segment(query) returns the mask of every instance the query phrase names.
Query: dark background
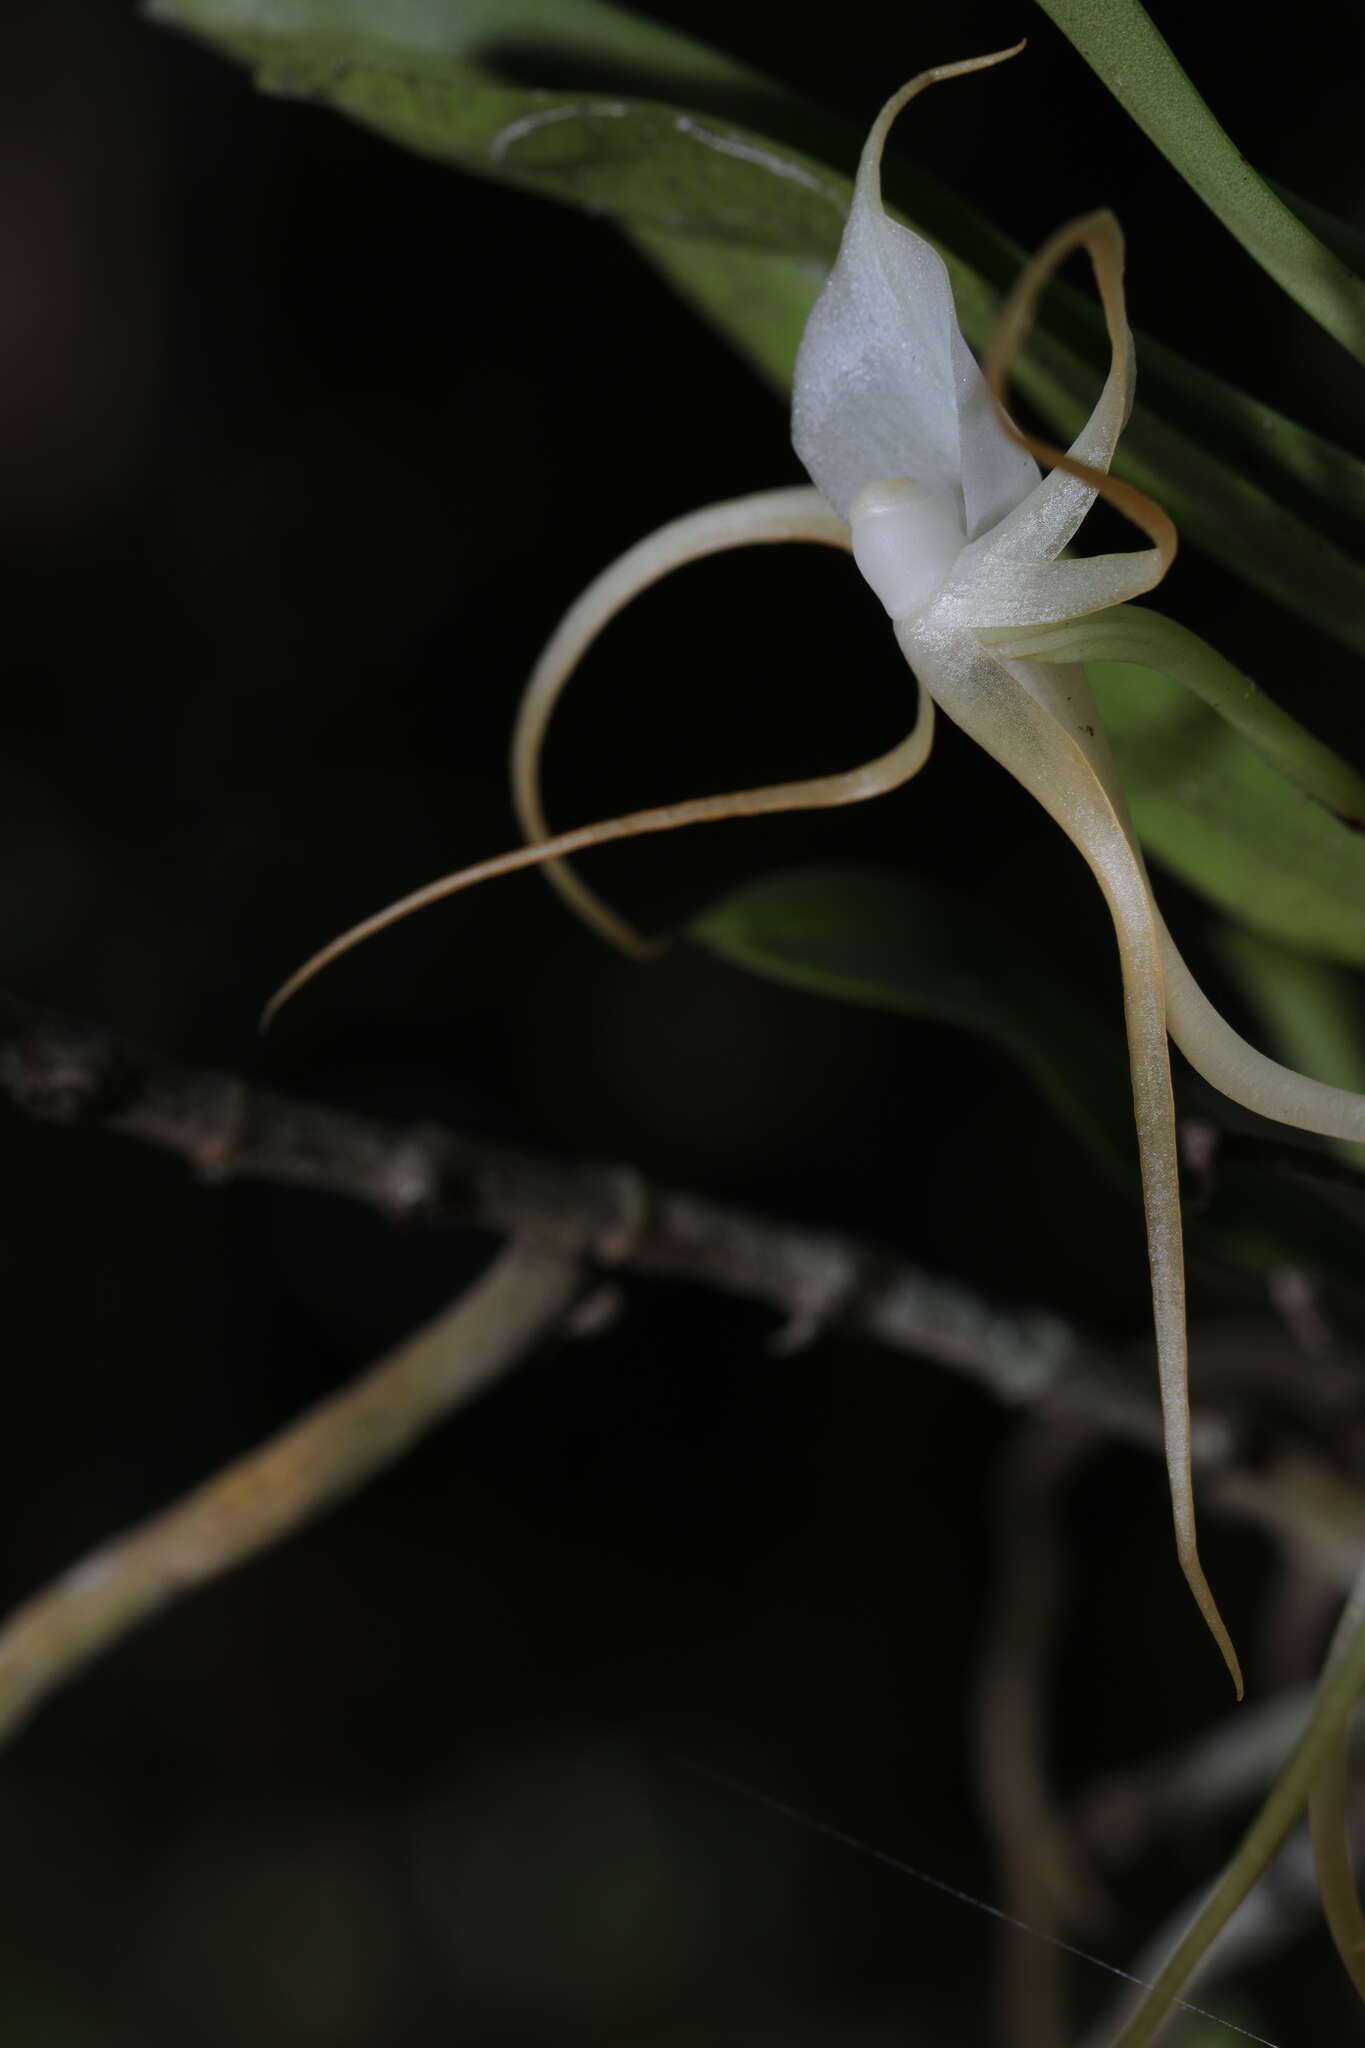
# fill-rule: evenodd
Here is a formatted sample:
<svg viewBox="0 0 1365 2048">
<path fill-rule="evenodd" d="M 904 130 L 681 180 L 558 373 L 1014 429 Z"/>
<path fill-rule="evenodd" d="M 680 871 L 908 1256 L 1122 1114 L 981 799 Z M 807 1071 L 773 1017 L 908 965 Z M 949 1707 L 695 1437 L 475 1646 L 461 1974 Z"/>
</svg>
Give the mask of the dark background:
<svg viewBox="0 0 1365 2048">
<path fill-rule="evenodd" d="M 412 159 L 323 112 L 259 100 L 243 74 L 108 0 L 9 0 L 0 35 L 0 633 L 6 677 L 0 771 L 0 973 L 13 988 L 188 1060 L 216 1062 L 316 1096 L 606 1159 L 791 1217 L 867 1231 L 992 1294 L 1044 1305 L 1140 1344 L 1148 1313 L 1142 1230 L 1011 1067 L 974 1041 L 774 989 L 681 944 L 649 970 L 616 960 L 533 877 L 504 882 L 416 919 L 343 963 L 258 1040 L 263 997 L 322 938 L 425 878 L 513 842 L 504 753 L 520 682 L 563 607 L 617 550 L 694 504 L 799 477 L 780 406 L 604 225 Z M 354 1503 L 127 1644 L 41 1714 L 0 1775 L 0 2028 L 7 2043 L 80 2044 L 778 2043 L 985 2042 L 990 1922 L 694 1773 L 716 1768 L 982 1893 L 993 1885 L 970 1781 L 967 1700 L 990 1574 L 993 1477 L 1012 1423 L 945 1373 L 828 1342 L 779 1359 L 762 1311 L 634 1282 L 609 1333 L 536 1360 Z M 6 1118 L 1 1270 L 9 1336 L 0 1577 L 11 1601 L 370 1362 L 482 1266 L 486 1241 L 401 1233 L 338 1202 L 256 1188 L 211 1192 L 135 1148 Z M 1113 203 L 1129 230 L 1134 321 L 1313 425 L 1359 444 L 1359 383 L 1202 210 L 1033 7 L 971 0 L 945 16 L 843 0 L 835 14 L 681 2 L 647 9 L 765 68 L 862 126 L 896 82 L 927 63 L 1031 37 L 1011 88 L 930 94 L 896 141 L 1027 245 L 1089 205 Z M 901 735 L 909 686 L 879 615 L 842 561 L 769 551 L 691 568 L 615 625 L 571 692 L 548 756 L 551 815 L 567 823 L 665 798 L 842 767 Z M 998 771 L 950 731 L 911 791 L 844 816 L 744 824 L 603 853 L 591 871 L 613 898 L 661 929 L 739 879 L 805 859 L 874 860 L 990 900 L 1108 1003 L 1119 995 L 1107 918 L 1077 857 Z M 1224 1709 L 1223 1681 L 1175 1571 L 1159 1467 L 1115 1450 L 1074 1491 L 1076 1633 L 1058 1682 L 1057 1774 L 1073 1786 Z M 1359 221 L 1357 69 L 1320 6 L 1283 17 L 1274 45 L 1230 39 L 1223 9 L 1156 11 L 1252 162 Z M 1344 658 L 1187 550 L 1162 598 L 1358 761 L 1365 755 L 1357 682 Z M 1259 1988 L 1258 2024 L 1296 2048 L 1343 2025 L 1332 1962 L 1315 1940 Z M 1245 1632 L 1267 1563 L 1254 1539 L 1210 1522 L 1206 1558 Z M 1109 1953 L 1200 1878 L 1193 1863 L 1134 1896 Z M 1195 1314 L 1255 1307 L 1249 1282 L 1196 1271 Z M 1163 900 L 1216 990 L 1198 905 L 1172 885 Z"/>
</svg>

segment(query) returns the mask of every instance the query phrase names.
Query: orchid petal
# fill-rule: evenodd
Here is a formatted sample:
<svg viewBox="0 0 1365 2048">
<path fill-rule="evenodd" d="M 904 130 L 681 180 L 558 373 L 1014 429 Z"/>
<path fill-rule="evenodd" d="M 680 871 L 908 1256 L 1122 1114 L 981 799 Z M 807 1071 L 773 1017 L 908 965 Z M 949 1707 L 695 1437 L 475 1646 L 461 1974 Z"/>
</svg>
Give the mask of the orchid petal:
<svg viewBox="0 0 1365 2048">
<path fill-rule="evenodd" d="M 1237 1033 L 1199 988 L 1153 901 L 1152 910 L 1165 979 L 1168 1033 L 1193 1068 L 1219 1092 L 1257 1114 L 1308 1133 L 1354 1141 L 1365 1140 L 1365 1095 L 1311 1078 L 1263 1054 Z M 1007 670 L 1061 726 L 1088 761 L 1124 830 L 1136 861 L 1143 859 L 1118 772 L 1084 668 L 1079 664 L 1005 658 L 999 647 L 992 650 Z"/>
<path fill-rule="evenodd" d="M 971 549 L 964 550 L 950 580 L 935 599 L 935 621 L 968 632 L 1040 626 L 1069 621 L 1126 602 L 1151 590 L 1162 580 L 1166 564 L 1155 547 L 1063 561 L 967 560 Z"/>
<path fill-rule="evenodd" d="M 838 807 L 874 798 L 902 785 L 920 771 L 931 751 L 935 721 L 934 700 L 921 689 L 913 727 L 899 744 L 873 760 L 844 771 L 722 795 L 666 804 L 545 838 L 538 783 L 539 746 L 555 702 L 588 645 L 627 601 L 673 568 L 729 546 L 802 539 L 848 548 L 849 533 L 816 492 L 802 487 L 714 505 L 671 524 L 631 549 L 594 582 L 569 612 L 541 658 L 524 699 L 513 751 L 518 808 L 535 842 L 438 878 L 374 913 L 324 945 L 287 978 L 264 1008 L 263 1028 L 302 987 L 346 952 L 410 915 L 480 883 L 541 865 L 587 922 L 630 952 L 652 949 L 564 865 L 566 857 L 598 845 L 736 817 Z"/>
<path fill-rule="evenodd" d="M 1016 281 L 986 363 L 986 380 L 1002 410 L 1006 369 L 1029 327 L 1040 291 L 1068 254 L 1082 245 L 1089 252 L 1101 297 L 1111 348 L 1111 360 L 1104 387 L 1088 421 L 1064 456 L 1024 436 L 1033 450 L 1058 464 L 1040 486 L 980 540 L 974 559 L 980 569 L 999 560 L 1041 562 L 1055 559 L 1074 536 L 1100 489 L 1097 479 L 1076 470 L 1108 471 L 1120 434 L 1131 412 L 1136 382 L 1135 349 L 1127 318 L 1123 278 L 1124 244 L 1118 221 L 1106 210 L 1066 223 L 1043 245 Z"/>
<path fill-rule="evenodd" d="M 1179 1560 L 1184 1576 L 1241 1694 L 1242 1682 L 1237 1657 L 1202 1568 L 1198 1551 L 1191 1468 L 1185 1287 L 1178 1165 L 1160 938 L 1144 869 L 1130 842 L 1126 825 L 1093 765 L 1044 701 L 1057 678 L 1038 678 L 1032 691 L 1019 681 L 1020 662 L 1007 667 L 962 644 L 930 643 L 912 624 L 896 629 L 903 650 L 942 709 L 1034 795 L 1082 853 L 1106 897 L 1119 947 L 1149 1254 L 1167 1473 Z"/>
<path fill-rule="evenodd" d="M 1199 987 L 1152 900 L 1152 915 L 1162 958 L 1169 1035 L 1197 1072 L 1223 1095 L 1258 1114 L 1304 1132 L 1354 1141 L 1365 1140 L 1365 1095 L 1313 1079 L 1262 1054 L 1230 1026 Z M 1119 775 L 1084 668 L 1080 664 L 1004 658 L 998 647 L 992 650 L 1003 666 L 1066 732 L 1100 783 L 1139 863 L 1144 859 L 1128 811 Z"/>
<path fill-rule="evenodd" d="M 946 266 L 928 244 L 890 219 L 863 195 L 860 179 L 837 262 L 809 318 L 797 357 L 793 389 L 793 443 L 800 459 L 830 504 L 845 518 L 859 489 L 872 480 L 904 477 L 937 492 L 960 489 L 961 475 L 952 340 L 955 317 Z"/>
<path fill-rule="evenodd" d="M 905 104 L 927 85 L 1001 60 L 1006 52 L 986 59 L 937 68 L 920 75 L 885 104 L 865 143 L 839 256 L 807 323 L 795 366 L 792 443 L 828 502 L 845 518 L 858 491 L 869 482 L 902 477 L 931 492 L 960 491 L 967 534 L 980 533 L 1037 486 L 1037 466 L 998 423 L 984 381 L 959 332 L 947 267 L 926 241 L 888 217 L 881 198 L 880 161 L 890 123 Z"/>
<path fill-rule="evenodd" d="M 638 543 L 594 579 L 567 612 L 538 659 L 520 702 L 512 739 L 511 774 L 514 805 L 525 837 L 534 843 L 550 837 L 540 789 L 540 760 L 545 734 L 556 703 L 590 645 L 622 608 L 654 583 L 685 564 L 742 545 L 805 541 L 849 549 L 849 531 L 814 488 L 797 487 L 761 493 L 712 505 L 672 522 Z M 562 860 L 546 861 L 546 877 L 570 906 L 609 942 L 638 957 L 658 950 L 623 920 Z"/>
<path fill-rule="evenodd" d="M 1039 481 L 1038 467 L 1031 454 L 1003 430 L 989 387 L 955 321 L 952 339 L 965 531 L 971 540 L 996 530 L 1009 513 L 1036 493 Z"/>
<path fill-rule="evenodd" d="M 1365 1095 L 1312 1079 L 1258 1051 L 1229 1025 L 1200 989 L 1163 924 L 1158 920 L 1167 990 L 1168 1026 L 1171 1036 L 1195 1070 L 1228 1098 L 1263 1116 L 1302 1131 L 1342 1140 L 1365 1141 Z"/>
<path fill-rule="evenodd" d="M 323 946 L 288 977 L 264 1007 L 261 1022 L 263 1030 L 291 998 L 321 971 L 360 944 L 416 912 L 488 880 L 560 860 L 599 845 L 732 818 L 844 806 L 881 795 L 910 781 L 930 756 L 935 722 L 933 699 L 921 691 L 914 725 L 906 738 L 883 755 L 847 771 L 722 795 L 662 805 L 571 830 L 471 865 L 429 883 L 367 917 Z M 602 905 L 606 920 L 617 922 L 607 906 Z"/>
</svg>

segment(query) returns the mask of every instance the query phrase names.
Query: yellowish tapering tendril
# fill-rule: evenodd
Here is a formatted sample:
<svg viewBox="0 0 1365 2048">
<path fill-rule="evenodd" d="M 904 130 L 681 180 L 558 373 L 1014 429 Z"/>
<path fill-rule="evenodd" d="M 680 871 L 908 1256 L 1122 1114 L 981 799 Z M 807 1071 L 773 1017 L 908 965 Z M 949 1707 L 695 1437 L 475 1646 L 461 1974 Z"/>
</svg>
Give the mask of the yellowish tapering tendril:
<svg viewBox="0 0 1365 2048">
<path fill-rule="evenodd" d="M 1190 1455 L 1187 1321 L 1176 1135 L 1167 1041 L 1165 935 L 1108 752 L 1083 715 L 1062 708 L 1080 694 L 1064 682 L 1053 705 L 1037 699 L 1057 725 L 1051 747 L 1039 727 L 1037 755 L 1056 762 L 1035 791 L 1083 852 L 1108 898 L 1121 956 L 1150 1261 L 1167 1466 L 1179 1562 L 1196 1602 L 1223 1656 L 1240 1700 L 1244 1689 L 1239 1659 L 1210 1587 L 1198 1551 Z M 1052 235 L 1023 270 L 1006 303 L 982 370 L 1006 431 L 1040 460 L 1089 486 L 1147 534 L 1153 547 L 1121 560 L 1133 567 L 1122 594 L 1125 600 L 1162 580 L 1177 550 L 1176 528 L 1164 509 L 1138 488 L 1016 426 L 1004 408 L 1010 365 L 1028 330 L 1040 293 L 1066 256 L 1084 247 L 1093 265 L 1113 355 L 1104 397 L 1126 417 L 1133 382 L 1133 347 L 1125 309 L 1122 232 L 1112 214 L 1101 210 L 1066 224 Z M 1049 681 L 1047 668 L 1007 662 L 1007 668 L 1038 690 Z M 1088 574 L 1083 561 L 1056 565 L 1051 574 Z M 1076 758 L 1064 767 L 1068 743 Z M 1121 416 L 1110 419 L 1116 439 Z"/>
<path fill-rule="evenodd" d="M 266 1029 L 287 1001 L 326 967 L 367 939 L 419 910 L 490 879 L 544 865 L 598 845 L 731 818 L 838 807 L 878 796 L 905 783 L 921 769 L 931 750 L 934 726 L 933 700 L 921 692 L 911 733 L 889 752 L 850 770 L 723 795 L 655 807 L 562 833 L 445 875 L 374 913 L 320 948 L 275 991 L 261 1017 Z M 552 666 L 526 751 L 533 769 L 544 721 L 573 660 L 565 664 L 563 647 L 572 644 L 575 661 L 622 603 L 672 567 L 742 541 L 805 539 L 847 547 L 847 530 L 813 490 L 765 493 L 754 499 L 708 507 L 633 549 L 605 574 L 570 613 L 560 634 L 574 626 Z M 576 904 L 600 930 L 606 921 L 635 934 L 571 874 L 561 880 L 574 884 Z M 795 500 L 804 501 L 804 531 Z M 712 542 L 714 533 L 729 532 L 730 539 Z M 612 582 L 617 570 L 623 571 L 619 584 Z"/>
<path fill-rule="evenodd" d="M 886 101 L 873 123 L 863 146 L 858 175 L 859 186 L 865 186 L 880 201 L 880 164 L 886 141 L 897 118 L 909 103 L 930 86 L 992 68 L 1019 55 L 1026 48 L 1026 39 L 1021 38 L 1016 44 L 975 58 L 954 61 L 928 68 L 914 77 Z"/>
<path fill-rule="evenodd" d="M 537 661 L 520 701 L 511 746 L 512 797 L 526 840 L 540 844 L 550 838 L 541 785 L 541 760 L 546 733 L 555 707 L 590 646 L 612 620 L 636 596 L 678 568 L 711 555 L 747 545 L 803 541 L 849 550 L 849 530 L 815 491 L 805 486 L 757 494 L 711 506 L 677 519 L 635 545 L 596 578 L 571 606 Z M 632 957 L 647 958 L 661 951 L 666 941 L 648 939 L 611 907 L 564 860 L 547 858 L 542 872 L 570 907 L 598 934 Z"/>
<path fill-rule="evenodd" d="M 1164 578 L 1178 551 L 1178 530 L 1164 507 L 1137 486 L 1020 427 L 1007 410 L 1009 371 L 1032 325 L 1040 295 L 1065 258 L 1083 247 L 1091 258 L 1115 365 L 1131 365 L 1133 344 L 1124 311 L 1124 240 L 1119 222 L 1109 209 L 1100 209 L 1062 225 L 1044 243 L 1021 272 L 1007 298 L 981 366 L 1001 423 L 1010 437 L 1048 467 L 1060 470 L 1091 486 L 1096 494 L 1122 513 L 1153 541 L 1150 589 Z"/>
</svg>

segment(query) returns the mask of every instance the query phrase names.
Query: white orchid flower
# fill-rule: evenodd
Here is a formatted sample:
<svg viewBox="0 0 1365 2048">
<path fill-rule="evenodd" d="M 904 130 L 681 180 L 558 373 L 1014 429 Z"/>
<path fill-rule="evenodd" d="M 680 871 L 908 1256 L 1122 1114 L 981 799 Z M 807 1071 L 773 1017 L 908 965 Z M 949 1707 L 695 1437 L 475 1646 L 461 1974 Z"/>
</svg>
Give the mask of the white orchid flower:
<svg viewBox="0 0 1365 2048">
<path fill-rule="evenodd" d="M 1134 355 L 1124 307 L 1122 235 L 1112 214 L 1096 213 L 1062 228 L 1040 252 L 1007 306 L 987 381 L 960 334 L 945 263 L 925 241 L 887 216 L 880 193 L 880 159 L 891 121 L 924 86 L 999 62 L 1012 51 L 924 72 L 886 103 L 864 146 L 839 256 L 809 319 L 796 363 L 792 440 L 816 488 L 784 489 L 709 507 L 673 523 L 629 551 L 582 594 L 551 639 L 526 688 L 513 741 L 513 792 L 529 845 L 428 885 L 335 939 L 283 985 L 268 1014 L 337 954 L 408 913 L 485 879 L 543 862 L 563 895 L 602 933 L 633 951 L 651 951 L 564 863 L 564 857 L 610 840 L 733 816 L 852 803 L 901 786 L 926 762 L 936 704 L 1032 793 L 1078 847 L 1102 888 L 1118 938 L 1148 1239 L 1167 1466 L 1180 1565 L 1239 1689 L 1240 1666 L 1199 1561 L 1191 1480 L 1184 1266 L 1168 1034 L 1207 1081 L 1250 1110 L 1325 1136 L 1365 1139 L 1365 1098 L 1314 1081 L 1273 1062 L 1240 1038 L 1203 997 L 1170 938 L 1156 906 L 1085 670 L 1085 620 L 1153 588 L 1176 550 L 1172 522 L 1149 498 L 1106 474 L 1134 396 Z M 920 690 L 914 728 L 896 749 L 861 768 L 820 778 L 658 808 L 550 837 L 539 795 L 539 754 L 552 709 L 585 650 L 623 605 L 674 567 L 731 547 L 794 539 L 847 548 L 884 607 Z M 1113 352 L 1109 373 L 1091 417 L 1067 454 L 1025 441 L 992 394 L 1044 280 L 1069 251 L 1084 245 L 1092 259 Z M 1128 553 L 1059 560 L 1101 492 L 1148 533 L 1152 546 Z M 1063 638 L 1066 661 L 1039 658 Z M 1053 465 L 1041 479 L 1030 444 Z"/>
</svg>

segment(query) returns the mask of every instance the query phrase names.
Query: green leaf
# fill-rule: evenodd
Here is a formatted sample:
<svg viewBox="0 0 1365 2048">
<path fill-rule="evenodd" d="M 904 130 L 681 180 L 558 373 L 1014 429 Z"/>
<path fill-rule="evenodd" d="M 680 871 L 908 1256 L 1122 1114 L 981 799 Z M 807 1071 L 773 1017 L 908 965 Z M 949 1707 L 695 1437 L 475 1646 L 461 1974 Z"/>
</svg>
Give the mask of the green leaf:
<svg viewBox="0 0 1365 2048">
<path fill-rule="evenodd" d="M 981 636 L 1002 654 L 1064 663 L 1090 662 L 1141 666 L 1179 683 L 1204 702 L 1266 762 L 1307 797 L 1356 830 L 1365 829 L 1365 778 L 1309 733 L 1195 633 L 1161 614 L 1132 603 L 1051 626 L 993 631 Z"/>
<path fill-rule="evenodd" d="M 1359 360 L 1365 361 L 1365 283 L 1250 166 L 1221 127 L 1138 0 L 1040 0 L 1044 8 L 1126 110 L 1248 252 L 1289 295 Z"/>
<path fill-rule="evenodd" d="M 679 34 L 597 0 L 393 0 L 380 11 L 364 0 L 148 0 L 152 18 L 188 29 L 254 67 L 265 89 L 325 102 L 409 148 L 612 216 L 776 385 L 785 392 L 802 324 L 836 249 L 861 137 L 755 72 Z M 1162 498 L 1190 539 L 1318 627 L 1365 653 L 1365 572 L 1345 550 L 1365 529 L 1365 463 L 1156 345 L 1140 343 L 1144 396 L 1124 438 L 1119 469 Z M 919 171 L 889 163 L 887 193 L 946 258 L 967 339 L 981 349 L 1023 257 L 1012 243 Z M 1017 383 L 1062 436 L 1072 436 L 1090 409 L 1106 359 L 1102 320 L 1084 295 L 1054 286 L 1018 368 Z"/>
<path fill-rule="evenodd" d="M 1106 1174 L 1139 1201 L 1128 1057 L 1121 1030 L 1026 937 L 980 905 L 934 885 L 868 870 L 813 867 L 761 879 L 730 894 L 693 921 L 690 935 L 736 965 L 800 989 L 961 1028 L 994 1044 L 1020 1066 Z M 1187 1221 L 1192 1248 L 1258 1271 L 1293 1265 L 1357 1289 L 1365 1284 L 1365 1232 L 1359 1220 L 1311 1184 L 1254 1166 L 1230 1164 L 1221 1167 L 1211 1207 Z M 1188 1076 L 1181 1093 L 1198 1114 L 1218 1120 L 1222 1097 Z"/>
<path fill-rule="evenodd" d="M 1112 1177 L 1130 1184 L 1136 1161 L 1130 1087 L 1121 1037 L 1112 1024 L 1074 988 L 1063 986 L 1047 959 L 1013 928 L 984 909 L 941 888 L 870 870 L 810 869 L 759 880 L 726 897 L 692 924 L 692 936 L 733 962 L 774 979 L 853 1002 L 955 1025 L 989 1039 L 1014 1059 Z"/>
<path fill-rule="evenodd" d="M 1301 795 L 1213 710 L 1165 675 L 1132 664 L 1096 663 L 1088 671 L 1141 839 L 1157 858 L 1217 906 L 1268 937 L 1345 964 L 1365 964 L 1365 837 Z"/>
<path fill-rule="evenodd" d="M 1310 230 L 1350 269 L 1358 276 L 1365 277 L 1365 232 L 1356 224 L 1345 220 L 1312 202 L 1276 181 L 1271 181 L 1272 188 Z"/>
</svg>

